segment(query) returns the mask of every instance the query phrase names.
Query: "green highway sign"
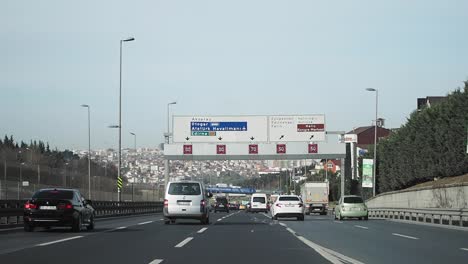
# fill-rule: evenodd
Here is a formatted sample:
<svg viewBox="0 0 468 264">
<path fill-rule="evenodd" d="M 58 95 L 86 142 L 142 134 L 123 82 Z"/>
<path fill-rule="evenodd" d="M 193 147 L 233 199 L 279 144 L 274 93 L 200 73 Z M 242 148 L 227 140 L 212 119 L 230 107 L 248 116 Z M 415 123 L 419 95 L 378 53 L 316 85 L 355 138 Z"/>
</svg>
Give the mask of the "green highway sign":
<svg viewBox="0 0 468 264">
<path fill-rule="evenodd" d="M 216 136 L 216 132 L 206 131 L 192 131 L 192 136 Z"/>
</svg>

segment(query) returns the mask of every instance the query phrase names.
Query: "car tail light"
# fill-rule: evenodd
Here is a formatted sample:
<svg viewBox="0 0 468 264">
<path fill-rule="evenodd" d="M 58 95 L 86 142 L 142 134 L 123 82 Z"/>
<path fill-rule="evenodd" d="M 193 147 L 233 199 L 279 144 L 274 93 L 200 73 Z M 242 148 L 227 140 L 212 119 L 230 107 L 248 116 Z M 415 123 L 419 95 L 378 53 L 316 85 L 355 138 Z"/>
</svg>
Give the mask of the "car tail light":
<svg viewBox="0 0 468 264">
<path fill-rule="evenodd" d="M 298 207 L 303 207 L 303 204 L 301 203 L 297 204 L 300 206 Z"/>
<path fill-rule="evenodd" d="M 35 204 L 33 204 L 28 201 L 24 206 L 25 209 L 37 209 L 37 205 Z"/>
<path fill-rule="evenodd" d="M 164 207 L 167 208 L 168 208 L 168 201 L 166 198 L 164 201 Z"/>
<path fill-rule="evenodd" d="M 277 207 L 281 207 L 283 205 L 279 203 L 276 204 Z"/>
<path fill-rule="evenodd" d="M 59 204 L 57 207 L 60 209 L 73 209 L 73 205 L 70 203 L 66 203 L 68 204 Z"/>
<path fill-rule="evenodd" d="M 201 200 L 200 205 L 200 206 L 205 207 L 206 205 L 206 201 L 205 200 Z"/>
</svg>

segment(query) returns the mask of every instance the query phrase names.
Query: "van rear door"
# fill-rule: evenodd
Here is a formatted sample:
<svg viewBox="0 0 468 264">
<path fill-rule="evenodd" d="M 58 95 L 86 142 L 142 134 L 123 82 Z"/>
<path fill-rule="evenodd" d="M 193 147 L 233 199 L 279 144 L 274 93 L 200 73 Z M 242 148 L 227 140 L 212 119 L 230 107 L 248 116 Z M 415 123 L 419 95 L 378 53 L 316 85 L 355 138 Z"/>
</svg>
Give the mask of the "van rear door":
<svg viewBox="0 0 468 264">
<path fill-rule="evenodd" d="M 171 183 L 168 190 L 168 194 L 166 199 L 168 200 L 168 214 L 186 214 L 188 215 L 199 214 L 201 213 L 201 203 L 203 199 L 202 191 L 201 187 L 199 183 L 189 182 L 186 183 L 182 182 L 178 182 L 174 183 Z"/>
</svg>

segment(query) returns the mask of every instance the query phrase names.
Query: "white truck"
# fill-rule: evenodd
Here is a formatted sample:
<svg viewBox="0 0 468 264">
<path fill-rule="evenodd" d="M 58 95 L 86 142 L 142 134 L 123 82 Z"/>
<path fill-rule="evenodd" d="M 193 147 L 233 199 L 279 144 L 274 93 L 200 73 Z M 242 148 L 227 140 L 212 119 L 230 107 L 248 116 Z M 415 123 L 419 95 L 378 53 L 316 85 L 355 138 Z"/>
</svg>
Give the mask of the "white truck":
<svg viewBox="0 0 468 264">
<path fill-rule="evenodd" d="M 311 213 L 320 213 L 320 215 L 327 215 L 328 206 L 329 186 L 328 182 L 305 182 L 301 187 L 301 195 L 305 208 L 305 212 L 308 216 Z"/>
</svg>

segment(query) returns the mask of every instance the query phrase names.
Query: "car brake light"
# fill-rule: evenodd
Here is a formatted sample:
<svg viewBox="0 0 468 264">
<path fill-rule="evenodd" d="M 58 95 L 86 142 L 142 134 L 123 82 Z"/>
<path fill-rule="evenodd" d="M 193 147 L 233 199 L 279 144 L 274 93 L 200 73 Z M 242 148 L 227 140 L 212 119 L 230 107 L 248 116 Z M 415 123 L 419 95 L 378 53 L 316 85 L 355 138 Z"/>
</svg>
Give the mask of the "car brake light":
<svg viewBox="0 0 468 264">
<path fill-rule="evenodd" d="M 276 204 L 277 207 L 281 207 L 283 205 L 279 203 Z"/>
<path fill-rule="evenodd" d="M 298 204 L 300 208 L 301 207 L 304 205 L 301 203 Z"/>
<path fill-rule="evenodd" d="M 33 204 L 28 201 L 24 206 L 25 209 L 37 209 L 37 205 Z"/>
<path fill-rule="evenodd" d="M 168 201 L 166 198 L 164 201 L 164 207 L 167 208 L 168 206 Z"/>
<path fill-rule="evenodd" d="M 203 207 L 206 206 L 206 201 L 204 200 L 202 200 L 200 205 Z"/>
<path fill-rule="evenodd" d="M 65 204 L 59 204 L 57 207 L 60 209 L 73 209 L 73 205 L 69 203 Z"/>
</svg>

